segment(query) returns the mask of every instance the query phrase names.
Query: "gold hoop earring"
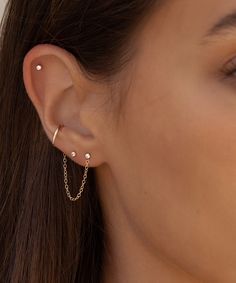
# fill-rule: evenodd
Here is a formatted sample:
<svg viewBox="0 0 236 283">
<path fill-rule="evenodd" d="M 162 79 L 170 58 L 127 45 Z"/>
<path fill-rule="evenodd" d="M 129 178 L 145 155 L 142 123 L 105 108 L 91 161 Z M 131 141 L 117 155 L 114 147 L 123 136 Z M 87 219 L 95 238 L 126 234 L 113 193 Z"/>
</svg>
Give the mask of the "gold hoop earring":
<svg viewBox="0 0 236 283">
<path fill-rule="evenodd" d="M 84 156 L 86 160 L 85 167 L 85 171 L 84 171 L 82 183 L 80 187 L 79 192 L 75 197 L 72 197 L 70 192 L 69 189 L 67 173 L 67 158 L 65 153 L 63 153 L 63 160 L 64 178 L 64 184 L 67 196 L 71 201 L 75 201 L 79 199 L 84 189 L 84 186 L 86 182 L 88 169 L 89 167 L 89 163 L 91 156 L 91 154 L 90 153 L 86 153 Z M 53 137 L 52 143 L 54 146 L 56 137 L 60 128 L 60 124 L 55 131 Z M 76 152 L 74 151 L 71 152 L 72 157 L 74 157 L 76 156 Z"/>
</svg>

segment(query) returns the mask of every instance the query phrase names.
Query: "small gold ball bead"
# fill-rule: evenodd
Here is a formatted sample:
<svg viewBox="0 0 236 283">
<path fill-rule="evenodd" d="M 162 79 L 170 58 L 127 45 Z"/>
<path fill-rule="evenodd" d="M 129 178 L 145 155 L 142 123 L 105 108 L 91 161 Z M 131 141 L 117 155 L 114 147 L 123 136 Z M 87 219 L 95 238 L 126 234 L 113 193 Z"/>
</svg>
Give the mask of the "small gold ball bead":
<svg viewBox="0 0 236 283">
<path fill-rule="evenodd" d="M 41 65 L 37 65 L 36 67 L 36 71 L 37 69 L 38 71 L 42 69 L 42 66 Z"/>
<path fill-rule="evenodd" d="M 90 153 L 86 153 L 85 156 L 86 159 L 90 159 L 91 157 Z"/>
<path fill-rule="evenodd" d="M 76 156 L 76 152 L 72 151 L 74 152 L 71 152 L 71 156 L 74 157 Z"/>
</svg>

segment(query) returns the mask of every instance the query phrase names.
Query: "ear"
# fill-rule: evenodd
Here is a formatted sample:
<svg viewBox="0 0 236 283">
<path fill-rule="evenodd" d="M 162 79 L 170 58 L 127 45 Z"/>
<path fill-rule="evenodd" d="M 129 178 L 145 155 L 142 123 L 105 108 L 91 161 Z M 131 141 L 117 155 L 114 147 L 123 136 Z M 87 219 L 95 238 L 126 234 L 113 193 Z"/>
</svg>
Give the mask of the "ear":
<svg viewBox="0 0 236 283">
<path fill-rule="evenodd" d="M 50 44 L 39 44 L 32 48 L 25 56 L 23 64 L 23 77 L 26 90 L 28 95 L 37 111 L 43 127 L 47 135 L 51 142 L 55 131 L 59 125 L 64 125 L 60 129 L 56 137 L 54 145 L 72 159 L 71 151 L 75 151 L 77 154 L 73 160 L 84 167 L 85 161 L 85 153 L 91 153 L 90 166 L 97 166 L 104 162 L 103 146 L 101 142 L 105 123 L 104 122 L 105 117 L 101 107 L 107 95 L 109 95 L 107 86 L 90 79 L 83 73 L 76 59 L 72 54 L 61 48 Z M 42 66 L 41 70 L 36 70 L 38 65 Z M 100 109 L 97 111 L 93 110 Z"/>
</svg>

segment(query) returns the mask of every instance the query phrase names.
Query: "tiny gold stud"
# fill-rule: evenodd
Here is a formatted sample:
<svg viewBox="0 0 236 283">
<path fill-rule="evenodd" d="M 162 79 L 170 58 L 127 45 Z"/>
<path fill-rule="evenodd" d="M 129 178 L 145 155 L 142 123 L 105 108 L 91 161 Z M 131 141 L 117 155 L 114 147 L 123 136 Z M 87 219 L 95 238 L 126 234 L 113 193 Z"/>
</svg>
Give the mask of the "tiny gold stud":
<svg viewBox="0 0 236 283">
<path fill-rule="evenodd" d="M 76 156 L 76 152 L 74 151 L 72 151 L 71 154 L 72 157 L 75 157 Z"/>
<path fill-rule="evenodd" d="M 36 67 L 36 71 L 37 69 L 38 71 L 42 69 L 42 65 L 38 64 Z"/>
<path fill-rule="evenodd" d="M 91 158 L 91 154 L 90 153 L 86 153 L 85 156 L 86 159 L 90 159 Z"/>
</svg>

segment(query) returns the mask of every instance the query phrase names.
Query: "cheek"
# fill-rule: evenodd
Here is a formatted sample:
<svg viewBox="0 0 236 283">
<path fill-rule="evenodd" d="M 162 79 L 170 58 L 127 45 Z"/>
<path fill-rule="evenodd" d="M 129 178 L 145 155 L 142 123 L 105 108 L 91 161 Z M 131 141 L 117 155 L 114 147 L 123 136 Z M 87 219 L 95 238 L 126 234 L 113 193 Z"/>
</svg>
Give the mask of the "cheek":
<svg viewBox="0 0 236 283">
<path fill-rule="evenodd" d="M 232 248 L 236 234 L 236 122 L 236 113 L 232 106 L 232 101 L 225 99 L 226 94 L 216 87 L 204 87 L 204 84 L 192 84 L 189 80 L 188 84 L 176 84 L 161 88 L 146 91 L 146 97 L 136 93 L 135 101 L 130 100 L 127 125 L 125 132 L 126 139 L 129 149 L 132 170 L 136 172 L 136 180 L 137 184 L 133 197 L 132 211 L 135 211 L 137 218 L 137 226 L 146 228 L 148 235 L 152 235 L 154 245 L 170 256 L 179 260 L 181 264 L 193 271 L 197 269 L 197 260 L 206 264 L 208 268 L 213 270 L 218 268 L 212 260 L 216 257 L 220 257 L 222 266 L 236 260 L 236 249 Z M 193 265 L 185 261 L 187 257 L 192 258 L 194 254 Z M 135 194 L 137 189 L 139 193 L 137 197 Z M 156 95 L 161 91 L 161 96 Z M 152 224 L 155 218 L 155 225 Z"/>
<path fill-rule="evenodd" d="M 126 134 L 128 140 L 130 137 L 131 150 L 136 161 L 141 160 L 145 163 L 150 172 L 157 174 L 157 170 L 163 174 L 168 180 L 172 180 L 172 187 L 179 196 L 196 199 L 196 197 L 212 198 L 216 197 L 217 192 L 222 193 L 218 201 L 222 201 L 222 197 L 230 192 L 236 195 L 236 174 L 236 121 L 236 112 L 232 105 L 232 101 L 227 100 L 227 95 L 216 88 L 208 87 L 202 88 L 197 85 L 188 83 L 190 84 L 184 86 L 176 84 L 168 89 L 163 89 L 161 96 L 156 95 L 157 91 L 149 92 L 144 99 L 135 100 L 130 104 L 128 130 Z M 236 107 L 236 95 L 233 99 Z"/>
</svg>

